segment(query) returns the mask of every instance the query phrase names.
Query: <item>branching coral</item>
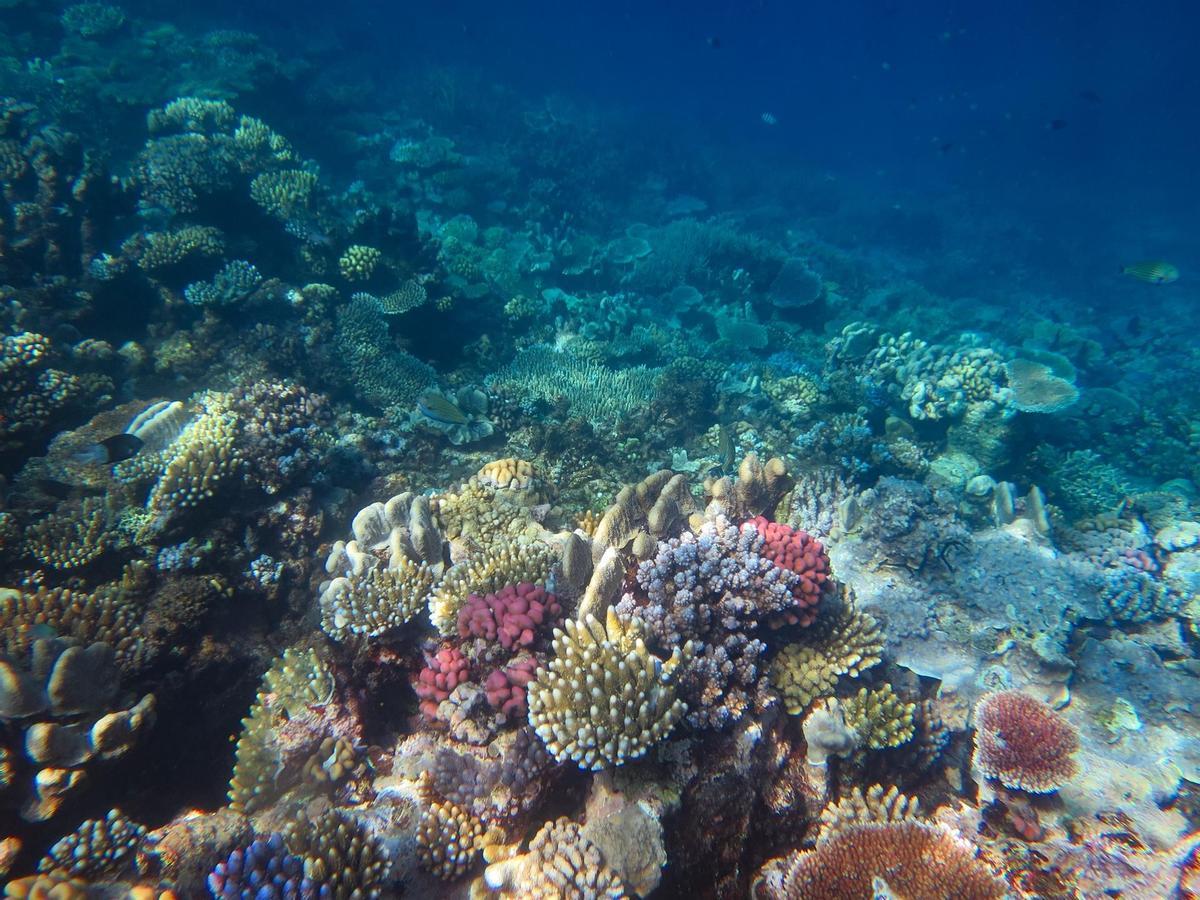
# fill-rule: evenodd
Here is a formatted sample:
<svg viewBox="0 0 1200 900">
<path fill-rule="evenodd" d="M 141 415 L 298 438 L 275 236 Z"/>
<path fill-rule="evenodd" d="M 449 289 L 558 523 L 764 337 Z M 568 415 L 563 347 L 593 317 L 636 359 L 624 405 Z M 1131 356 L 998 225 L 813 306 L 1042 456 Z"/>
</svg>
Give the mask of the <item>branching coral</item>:
<svg viewBox="0 0 1200 900">
<path fill-rule="evenodd" d="M 474 862 L 479 851 L 484 833 L 484 827 L 478 818 L 453 802 L 433 802 L 423 813 L 417 829 L 417 853 L 421 866 L 447 882 L 464 876 Z"/>
<path fill-rule="evenodd" d="M 689 722 L 698 727 L 721 727 L 741 717 L 750 708 L 758 692 L 766 646 L 756 632 L 770 618 L 803 609 L 797 598 L 800 577 L 759 555 L 764 540 L 753 528 L 742 531 L 722 519 L 705 523 L 698 535 L 687 531 L 680 538 L 658 543 L 657 554 L 638 565 L 635 589 L 626 593 L 616 608 L 623 616 L 643 618 L 651 645 L 664 650 L 693 640 L 696 654 L 680 673 L 680 689 L 689 706 Z"/>
<path fill-rule="evenodd" d="M 1020 691 L 1003 691 L 985 695 L 975 707 L 975 764 L 986 777 L 996 779 L 1007 787 L 1035 793 L 1054 792 L 1075 775 L 1077 768 L 1073 755 L 1079 747 L 1078 733 L 1072 726 L 1045 704 Z"/>
<path fill-rule="evenodd" d="M 529 898 L 533 900 L 624 900 L 627 894 L 619 876 L 607 866 L 599 849 L 581 833 L 579 824 L 560 818 L 543 826 L 531 840 L 527 853 L 490 864 L 483 875 L 483 885 L 496 896 L 503 898 Z"/>
<path fill-rule="evenodd" d="M 801 640 L 784 647 L 773 662 L 770 670 L 772 685 L 781 695 L 789 714 L 801 715 L 814 700 L 832 695 L 842 675 L 855 677 L 880 662 L 884 639 L 873 616 L 854 610 L 848 599 L 834 608 L 823 610 L 813 625 L 803 633 Z"/>
<path fill-rule="evenodd" d="M 675 695 L 675 672 L 691 653 L 691 646 L 676 646 L 666 663 L 649 653 L 642 638 L 642 627 L 636 618 L 624 624 L 610 607 L 605 625 L 590 616 L 584 620 L 567 620 L 562 631 L 556 630 L 553 644 L 555 656 L 528 687 L 529 722 L 557 760 L 574 760 L 581 768 L 596 769 L 619 765 L 645 753 L 648 748 L 666 736 L 687 708 Z"/>
<path fill-rule="evenodd" d="M 105 876 L 118 876 L 134 869 L 142 852 L 146 829 L 128 819 L 114 808 L 102 819 L 87 819 L 73 832 L 55 843 L 37 866 L 41 872 L 55 871 L 64 872 L 71 876 L 98 880 Z"/>
<path fill-rule="evenodd" d="M 343 641 L 354 635 L 374 638 L 401 627 L 424 609 L 435 578 L 427 565 L 401 557 L 391 566 L 373 565 L 358 573 L 335 578 L 321 594 L 322 627 L 330 636 Z"/>
</svg>

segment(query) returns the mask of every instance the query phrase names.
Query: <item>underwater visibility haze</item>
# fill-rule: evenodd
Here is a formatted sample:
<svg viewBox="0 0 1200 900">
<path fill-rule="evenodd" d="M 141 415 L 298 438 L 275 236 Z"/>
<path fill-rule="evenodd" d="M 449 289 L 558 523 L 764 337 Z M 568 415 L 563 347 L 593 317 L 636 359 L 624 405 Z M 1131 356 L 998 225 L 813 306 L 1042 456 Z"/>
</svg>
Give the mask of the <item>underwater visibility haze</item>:
<svg viewBox="0 0 1200 900">
<path fill-rule="evenodd" d="M 538 2 L 421 4 L 0 0 L 0 883 L 12 898 L 904 898 L 1184 898 L 1200 896 L 1200 297 L 1197 7 L 1184 2 Z"/>
</svg>

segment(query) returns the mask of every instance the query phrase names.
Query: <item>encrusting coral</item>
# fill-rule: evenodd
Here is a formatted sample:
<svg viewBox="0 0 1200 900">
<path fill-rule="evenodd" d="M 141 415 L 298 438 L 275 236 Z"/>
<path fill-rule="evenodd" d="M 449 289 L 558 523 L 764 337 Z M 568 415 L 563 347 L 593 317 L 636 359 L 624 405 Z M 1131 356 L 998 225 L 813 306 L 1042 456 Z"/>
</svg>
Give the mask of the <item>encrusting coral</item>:
<svg viewBox="0 0 1200 900">
<path fill-rule="evenodd" d="M 666 663 L 649 653 L 642 638 L 642 627 L 636 618 L 623 622 L 610 607 L 604 625 L 591 616 L 584 620 L 567 620 L 563 630 L 555 630 L 553 659 L 528 686 L 529 722 L 555 758 L 574 761 L 582 768 L 594 770 L 621 764 L 642 754 L 669 733 L 687 708 L 675 694 L 676 669 L 691 656 L 691 645 L 676 646 Z"/>
</svg>

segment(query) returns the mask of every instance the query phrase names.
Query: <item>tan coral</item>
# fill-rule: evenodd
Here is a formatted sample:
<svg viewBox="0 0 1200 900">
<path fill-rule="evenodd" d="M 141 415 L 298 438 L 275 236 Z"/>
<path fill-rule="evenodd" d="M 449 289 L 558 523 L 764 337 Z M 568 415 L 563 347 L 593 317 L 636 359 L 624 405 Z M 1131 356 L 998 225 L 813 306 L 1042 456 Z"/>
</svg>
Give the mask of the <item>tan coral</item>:
<svg viewBox="0 0 1200 900">
<path fill-rule="evenodd" d="M 691 654 L 691 644 L 676 648 L 666 663 L 651 654 L 645 646 L 640 620 L 621 621 L 610 606 L 604 625 L 593 617 L 565 622 L 563 630 L 556 629 L 553 643 L 554 657 L 528 686 L 529 722 L 552 755 L 560 761 L 572 760 L 582 768 L 595 770 L 619 765 L 642 754 L 667 735 L 686 711 L 686 704 L 676 697 L 674 677 L 676 669 Z"/>
<path fill-rule="evenodd" d="M 310 705 L 323 704 L 329 700 L 334 690 L 332 674 L 314 651 L 289 648 L 273 664 L 264 676 L 262 686 L 248 715 L 242 721 L 242 732 L 237 741 L 234 770 L 229 789 L 230 804 L 235 811 L 249 813 L 268 805 L 276 798 L 278 790 L 275 781 L 280 759 L 273 732 L 277 721 L 301 714 Z"/>
<path fill-rule="evenodd" d="M 158 515 L 169 515 L 174 512 L 196 506 L 215 495 L 223 483 L 241 471 L 246 464 L 237 447 L 237 417 L 226 408 L 230 396 L 209 391 L 201 400 L 202 412 L 186 426 L 170 447 L 168 460 L 146 503 L 146 508 Z"/>
<path fill-rule="evenodd" d="M 27 545 L 35 558 L 44 565 L 60 570 L 80 568 L 97 559 L 110 547 L 114 539 L 105 499 L 97 497 L 90 497 L 65 505 L 57 512 L 49 515 L 31 525 L 26 536 Z"/>
<path fill-rule="evenodd" d="M 0 587 L 0 645 L 9 657 L 19 657 L 27 653 L 35 638 L 47 627 L 62 637 L 82 644 L 105 643 L 114 649 L 118 663 L 124 666 L 134 663 L 142 651 L 143 639 L 139 628 L 142 612 L 137 603 L 130 599 L 126 592 L 118 589 L 102 589 L 93 593 L 62 588 L 42 588 L 32 593 Z"/>
<path fill-rule="evenodd" d="M 355 900 L 382 896 L 388 873 L 387 859 L 379 842 L 372 837 L 348 814 L 335 809 L 313 818 L 304 817 L 289 824 L 283 832 L 288 849 L 303 859 L 305 877 L 311 881 L 321 896 L 328 896 L 334 900 Z"/>
<path fill-rule="evenodd" d="M 317 182 L 317 177 L 314 173 L 299 169 L 285 169 L 260 173 L 252 181 L 250 187 L 250 196 L 265 212 L 282 221 L 287 222 L 308 209 L 312 194 Z"/>
<path fill-rule="evenodd" d="M 382 257 L 382 253 L 376 248 L 364 245 L 353 245 L 348 247 L 339 260 L 339 268 L 342 275 L 347 281 L 365 281 L 371 278 Z"/>
<path fill-rule="evenodd" d="M 527 900 L 619 900 L 628 896 L 619 876 L 607 866 L 599 849 L 582 835 L 579 825 L 565 818 L 560 818 L 543 826 L 531 840 L 528 853 L 495 862 L 488 866 L 482 879 L 472 888 L 472 897 L 494 897 Z"/>
<path fill-rule="evenodd" d="M 489 462 L 482 467 L 475 476 L 481 483 L 495 488 L 519 491 L 529 491 L 535 488 L 539 479 L 532 464 L 524 460 L 513 457 L 509 457 Z"/>
<path fill-rule="evenodd" d="M 422 867 L 446 881 L 456 880 L 466 874 L 476 859 L 481 846 L 485 830 L 481 821 L 471 813 L 454 803 L 448 802 L 433 802 L 423 813 L 417 829 L 417 855 Z"/>
</svg>

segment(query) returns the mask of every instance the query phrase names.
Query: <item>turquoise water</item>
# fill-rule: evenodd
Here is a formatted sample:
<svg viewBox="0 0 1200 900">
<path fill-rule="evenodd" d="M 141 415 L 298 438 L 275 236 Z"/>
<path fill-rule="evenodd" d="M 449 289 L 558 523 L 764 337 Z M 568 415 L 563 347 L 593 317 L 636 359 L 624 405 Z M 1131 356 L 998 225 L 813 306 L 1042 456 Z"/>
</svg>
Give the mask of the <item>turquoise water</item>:
<svg viewBox="0 0 1200 900">
<path fill-rule="evenodd" d="M 452 4 L 381 11 L 371 7 L 13 3 L 0 7 L 0 865 L 11 897 L 57 888 L 73 896 L 420 897 L 1184 897 L 1196 880 L 1200 406 L 1195 294 L 1192 9 L 1182 4 L 844 5 L 833 11 L 783 4 Z"/>
</svg>

